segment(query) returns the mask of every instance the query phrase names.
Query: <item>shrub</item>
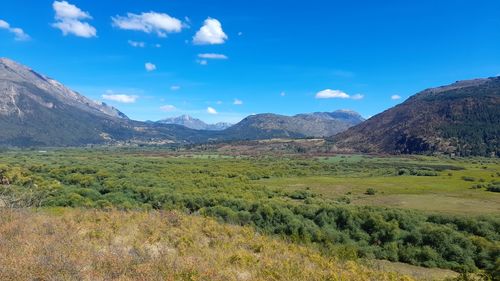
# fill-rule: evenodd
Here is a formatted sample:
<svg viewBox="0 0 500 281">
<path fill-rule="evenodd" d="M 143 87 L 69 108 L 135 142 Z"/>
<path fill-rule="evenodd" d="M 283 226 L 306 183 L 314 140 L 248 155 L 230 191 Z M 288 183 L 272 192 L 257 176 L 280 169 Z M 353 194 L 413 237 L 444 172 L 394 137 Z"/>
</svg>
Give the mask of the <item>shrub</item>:
<svg viewBox="0 0 500 281">
<path fill-rule="evenodd" d="M 488 186 L 487 189 L 487 191 L 494 192 L 500 192 L 500 186 L 495 186 L 491 185 L 493 186 Z"/>
<path fill-rule="evenodd" d="M 409 170 L 405 168 L 402 168 L 398 170 L 397 174 L 401 176 L 402 175 L 411 175 L 411 174 L 410 170 Z"/>
<path fill-rule="evenodd" d="M 405 168 L 401 168 L 398 170 L 397 171 L 397 175 L 401 176 L 405 175 L 422 176 L 438 176 L 438 173 L 432 169 L 423 167 L 424 168 L 417 168 L 411 169 Z"/>
<path fill-rule="evenodd" d="M 462 176 L 461 179 L 465 181 L 474 182 L 476 179 L 474 177 L 468 176 Z"/>
<path fill-rule="evenodd" d="M 295 191 L 288 196 L 291 198 L 297 200 L 304 200 L 310 197 L 314 197 L 312 193 L 310 191 L 304 190 L 297 190 L 299 191 Z"/>
<path fill-rule="evenodd" d="M 495 181 L 495 182 L 490 183 L 486 188 L 487 191 L 494 192 L 500 192 L 500 182 Z"/>
<path fill-rule="evenodd" d="M 367 195 L 374 195 L 378 192 L 373 188 L 368 188 L 365 193 Z"/>
</svg>

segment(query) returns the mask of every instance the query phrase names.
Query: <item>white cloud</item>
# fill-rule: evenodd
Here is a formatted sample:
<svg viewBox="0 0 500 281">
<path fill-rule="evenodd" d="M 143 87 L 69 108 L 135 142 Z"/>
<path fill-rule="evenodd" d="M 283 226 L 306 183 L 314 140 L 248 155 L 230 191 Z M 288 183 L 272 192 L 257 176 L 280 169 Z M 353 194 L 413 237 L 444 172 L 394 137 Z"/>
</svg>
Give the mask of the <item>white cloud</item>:
<svg viewBox="0 0 500 281">
<path fill-rule="evenodd" d="M 155 46 L 153 47 L 157 48 L 161 48 L 161 44 L 157 44 L 159 43 L 153 45 Z"/>
<path fill-rule="evenodd" d="M 196 61 L 198 64 L 203 65 L 207 65 L 209 59 L 216 60 L 225 60 L 229 58 L 227 56 L 223 54 L 209 53 L 204 53 L 202 54 L 198 54 L 198 56 L 200 59 Z"/>
<path fill-rule="evenodd" d="M 204 53 L 202 54 L 198 54 L 198 57 L 204 59 L 218 59 L 225 60 L 229 58 L 227 56 L 223 54 L 209 53 Z"/>
<path fill-rule="evenodd" d="M 397 100 L 401 99 L 401 96 L 397 95 L 392 95 L 391 98 L 393 100 Z"/>
<path fill-rule="evenodd" d="M 339 90 L 335 90 L 328 89 L 321 91 L 316 94 L 316 99 L 331 99 L 335 98 L 346 99 L 350 98 L 350 96 L 344 92 Z"/>
<path fill-rule="evenodd" d="M 351 99 L 356 100 L 360 100 L 364 98 L 364 95 L 360 94 L 356 94 L 352 96 Z"/>
<path fill-rule="evenodd" d="M 167 33 L 177 33 L 181 31 L 184 26 L 182 22 L 178 19 L 163 13 L 158 13 L 151 11 L 153 12 L 143 13 L 139 14 L 127 13 L 127 16 L 120 16 L 112 17 L 113 26 L 124 30 L 128 30 L 141 31 L 147 33 L 156 33 L 160 37 L 166 37 Z"/>
<path fill-rule="evenodd" d="M 201 65 L 207 65 L 208 63 L 208 61 L 204 59 L 202 60 L 197 60 L 197 63 Z"/>
<path fill-rule="evenodd" d="M 21 28 L 12 28 L 11 27 L 10 32 L 14 33 L 15 37 L 15 40 L 20 41 L 25 41 L 30 39 L 30 36 L 25 33 Z"/>
<path fill-rule="evenodd" d="M 217 110 L 211 107 L 208 107 L 207 109 L 207 113 L 214 115 L 219 113 L 216 111 Z"/>
<path fill-rule="evenodd" d="M 193 38 L 193 43 L 197 45 L 204 45 L 223 44 L 229 38 L 223 31 L 221 23 L 216 19 L 211 18 L 207 18 L 204 22 L 204 24 L 196 34 Z"/>
<path fill-rule="evenodd" d="M 0 28 L 4 29 L 8 29 L 10 28 L 10 24 L 3 20 L 0 20 Z"/>
<path fill-rule="evenodd" d="M 79 37 L 88 38 L 95 37 L 96 35 L 96 29 L 87 23 L 78 21 L 79 20 L 65 20 L 67 21 L 62 21 L 52 24 L 53 27 L 61 30 L 65 36 L 69 34 L 72 34 Z"/>
<path fill-rule="evenodd" d="M 243 101 L 239 99 L 234 99 L 234 100 L 233 104 L 236 105 L 243 105 Z"/>
<path fill-rule="evenodd" d="M 286 94 L 285 92 L 281 92 L 280 95 L 281 96 L 283 97 L 287 95 Z"/>
<path fill-rule="evenodd" d="M 135 41 L 129 40 L 128 43 L 130 46 L 140 48 L 144 48 L 145 46 L 145 42 Z"/>
<path fill-rule="evenodd" d="M 68 3 L 67 1 L 54 1 L 53 4 L 53 9 L 55 10 L 56 14 L 56 19 L 64 20 L 65 19 L 90 19 L 91 17 L 88 13 L 83 11 L 76 6 Z"/>
<path fill-rule="evenodd" d="M 106 94 L 105 94 L 101 96 L 103 99 L 117 102 L 122 103 L 135 103 L 138 98 L 138 96 L 134 95 L 118 94 L 114 94 L 113 91 L 107 91 Z"/>
<path fill-rule="evenodd" d="M 172 85 L 170 88 L 170 90 L 175 91 L 179 90 L 182 88 L 180 86 L 176 85 Z"/>
<path fill-rule="evenodd" d="M 172 112 L 177 110 L 177 108 L 173 105 L 163 105 L 165 106 L 161 106 L 160 109 L 163 111 L 168 112 Z"/>
<path fill-rule="evenodd" d="M 219 100 L 219 101 L 216 102 L 217 105 L 221 105 L 223 102 Z"/>
<path fill-rule="evenodd" d="M 72 34 L 76 36 L 87 38 L 96 37 L 97 32 L 95 28 L 86 22 L 81 21 L 87 19 L 92 19 L 89 13 L 83 11 L 76 6 L 71 4 L 66 1 L 53 1 L 53 8 L 55 12 L 55 18 L 56 22 L 52 24 L 53 27 L 61 30 L 65 36 L 69 34 Z"/>
<path fill-rule="evenodd" d="M 152 63 L 148 62 L 146 63 L 145 64 L 145 69 L 149 72 L 151 72 L 157 69 L 156 65 Z"/>
<path fill-rule="evenodd" d="M 15 37 L 15 40 L 20 41 L 25 41 L 30 39 L 30 36 L 27 34 L 20 28 L 11 27 L 9 23 L 3 20 L 0 20 L 0 29 L 5 29 L 11 33 L 13 33 Z"/>
<path fill-rule="evenodd" d="M 243 32 L 238 32 L 238 36 L 242 36 L 243 34 Z"/>
</svg>

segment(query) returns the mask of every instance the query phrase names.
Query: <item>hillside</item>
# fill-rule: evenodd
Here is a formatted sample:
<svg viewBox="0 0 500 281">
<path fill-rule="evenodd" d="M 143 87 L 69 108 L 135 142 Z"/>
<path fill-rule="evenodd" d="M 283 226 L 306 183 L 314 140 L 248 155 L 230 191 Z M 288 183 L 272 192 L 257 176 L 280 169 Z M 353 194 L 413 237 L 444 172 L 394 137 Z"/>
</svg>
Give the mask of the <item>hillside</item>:
<svg viewBox="0 0 500 281">
<path fill-rule="evenodd" d="M 462 155 L 500 156 L 500 77 L 495 78 L 470 80 L 457 82 L 450 85 L 426 90 L 411 97 L 403 103 L 381 113 L 358 125 L 334 137 L 335 150 L 399 154 L 440 153 Z"/>
<path fill-rule="evenodd" d="M 224 130 L 232 126 L 232 124 L 223 122 L 212 124 L 208 124 L 199 119 L 192 117 L 188 115 L 182 115 L 182 116 L 167 118 L 155 122 L 161 124 L 174 124 L 183 126 L 191 129 L 200 130 L 204 130 L 217 131 Z"/>
<path fill-rule="evenodd" d="M 65 87 L 57 81 L 38 73 L 27 67 L 5 58 L 0 58 L 0 87 L 2 94 L 0 97 L 0 114 L 5 115 L 16 115 L 19 117 L 29 113 L 30 108 L 22 108 L 22 106 L 32 106 L 39 105 L 50 109 L 57 108 L 57 104 L 53 102 L 58 102 L 92 114 L 118 118 L 129 119 L 126 115 L 119 111 L 115 108 L 89 99 Z M 29 97 L 29 101 L 23 100 Z M 38 92 L 41 96 L 37 96 Z M 47 97 L 42 95 L 47 94 Z"/>
<path fill-rule="evenodd" d="M 301 114 L 293 116 L 288 116 L 273 114 L 262 114 L 252 115 L 246 118 L 237 124 L 224 131 L 227 138 L 242 139 L 257 139 L 280 138 L 324 137 L 334 135 L 364 121 L 364 120 L 357 112 L 342 110 L 332 112 L 305 114 Z"/>
<path fill-rule="evenodd" d="M 411 278 L 393 273 L 386 273 L 364 267 L 353 262 L 343 262 L 322 256 L 318 251 L 263 236 L 248 228 L 220 224 L 211 219 L 187 216 L 176 212 L 154 212 L 82 211 L 65 209 L 33 213 L 28 211 L 4 212 L 0 213 L 0 234 L 6 243 L 0 243 L 0 280 L 7 280 L 239 280 L 332 280 L 340 275 L 346 280 L 412 280 Z"/>
<path fill-rule="evenodd" d="M 65 87 L 59 82 L 38 73 L 27 67 L 8 59 L 0 59 L 0 145 L 15 146 L 79 146 L 91 144 L 134 143 L 165 143 L 199 141 L 206 140 L 207 136 L 203 133 L 176 125 L 149 124 L 128 119 L 126 115 L 116 109 L 105 104 L 93 101 Z"/>
</svg>

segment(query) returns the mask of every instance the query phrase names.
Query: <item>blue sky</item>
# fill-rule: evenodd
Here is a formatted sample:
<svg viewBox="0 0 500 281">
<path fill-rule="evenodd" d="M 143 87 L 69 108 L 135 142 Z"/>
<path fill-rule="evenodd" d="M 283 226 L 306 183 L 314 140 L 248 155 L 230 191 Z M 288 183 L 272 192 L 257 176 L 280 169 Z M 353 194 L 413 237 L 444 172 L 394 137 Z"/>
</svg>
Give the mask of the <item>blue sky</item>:
<svg viewBox="0 0 500 281">
<path fill-rule="evenodd" d="M 113 0 L 87 1 L 5 0 L 0 5 L 0 56 L 11 58 L 55 79 L 93 99 L 108 102 L 136 120 L 157 120 L 165 117 L 188 114 L 209 122 L 227 121 L 236 122 L 248 114 L 270 112 L 289 115 L 306 112 L 352 109 L 368 117 L 387 109 L 422 89 L 471 78 L 497 76 L 500 72 L 500 1 L 427 1 L 323 1 L 315 0 L 279 1 L 257 0 L 247 1 L 225 0 L 214 1 L 170 0 Z"/>
</svg>

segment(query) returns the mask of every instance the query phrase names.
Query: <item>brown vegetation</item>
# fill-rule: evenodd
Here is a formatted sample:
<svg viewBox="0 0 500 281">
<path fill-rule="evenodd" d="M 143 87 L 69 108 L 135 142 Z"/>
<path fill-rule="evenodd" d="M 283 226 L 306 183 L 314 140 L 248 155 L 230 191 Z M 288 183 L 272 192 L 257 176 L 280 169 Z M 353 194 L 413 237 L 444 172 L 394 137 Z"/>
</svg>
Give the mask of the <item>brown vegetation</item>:
<svg viewBox="0 0 500 281">
<path fill-rule="evenodd" d="M 174 212 L 151 212 L 87 211 L 71 209 L 56 209 L 33 212 L 29 210 L 5 210 L 0 211 L 0 280 L 411 280 L 410 278 L 371 270 L 352 262 L 343 262 L 322 256 L 317 251 L 260 235 L 250 228 L 226 225 L 207 218 L 187 216 Z"/>
</svg>

